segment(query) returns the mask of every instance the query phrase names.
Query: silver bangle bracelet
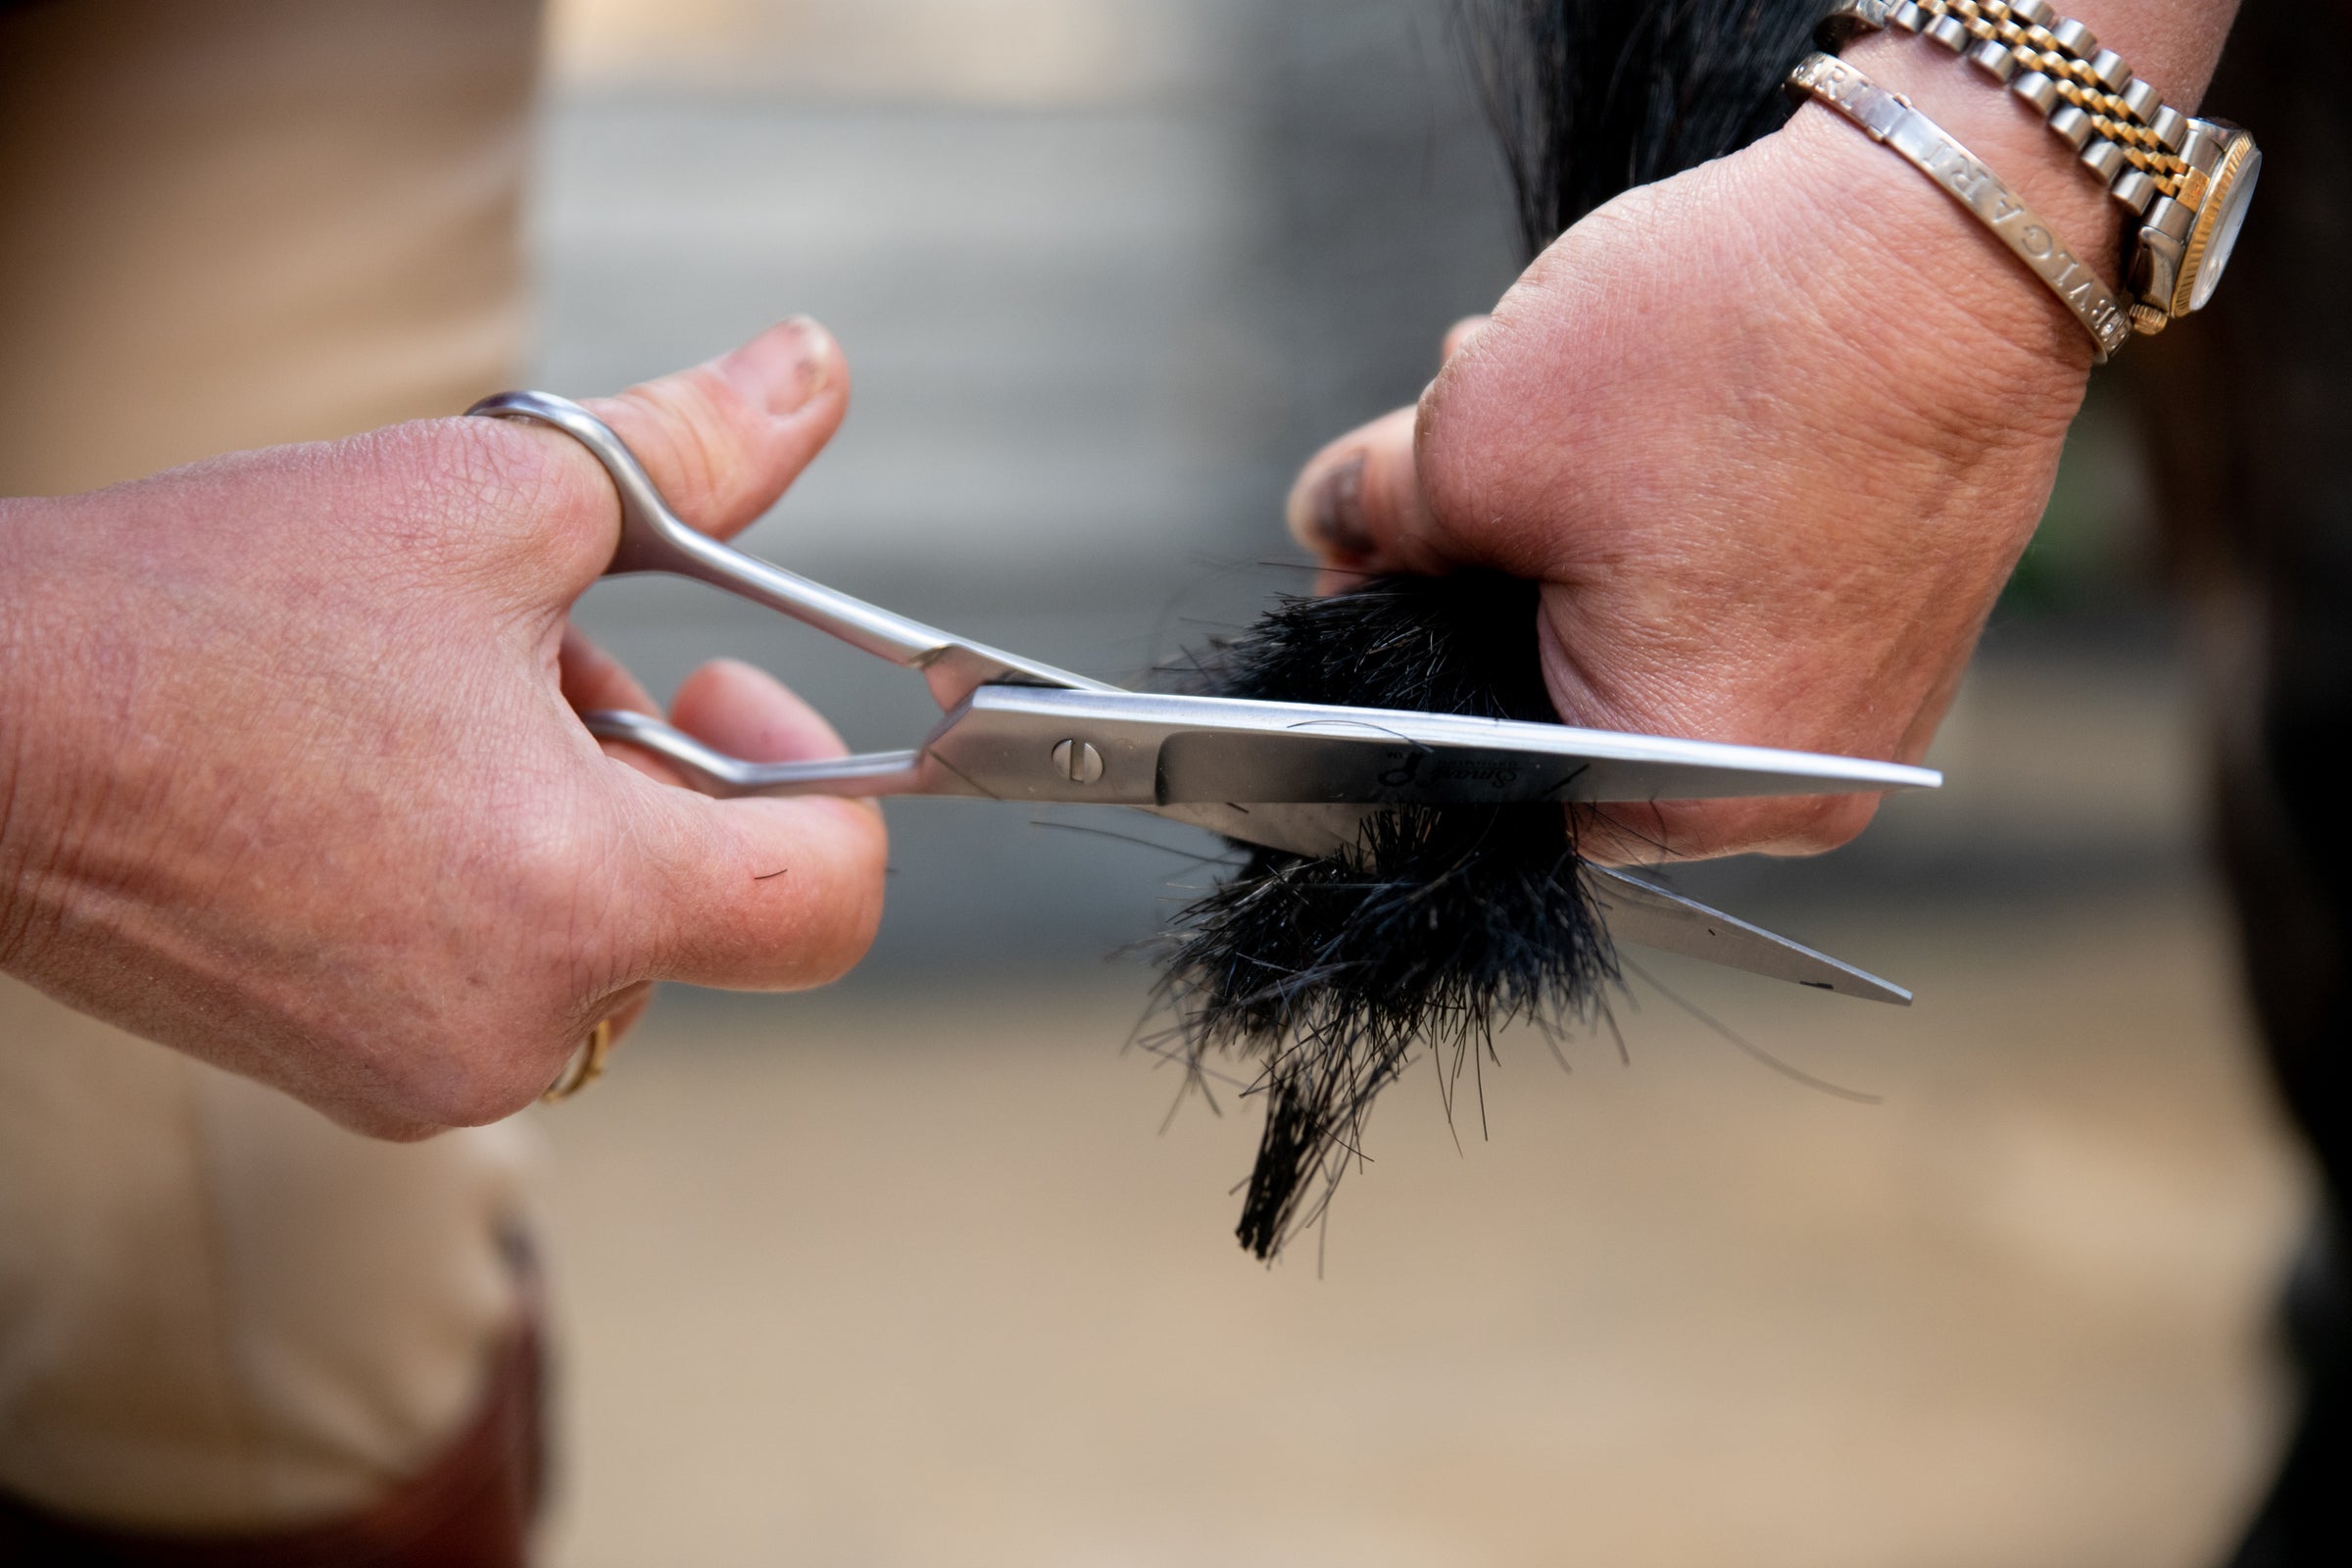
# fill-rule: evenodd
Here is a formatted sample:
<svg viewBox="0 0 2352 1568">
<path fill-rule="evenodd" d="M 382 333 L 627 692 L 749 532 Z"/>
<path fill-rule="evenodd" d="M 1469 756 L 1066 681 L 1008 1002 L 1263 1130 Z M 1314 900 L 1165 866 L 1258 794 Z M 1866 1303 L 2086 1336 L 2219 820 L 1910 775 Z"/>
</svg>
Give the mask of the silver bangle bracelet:
<svg viewBox="0 0 2352 1568">
<path fill-rule="evenodd" d="M 1788 87 L 1827 104 L 1919 169 L 1995 235 L 2063 302 L 2093 339 L 2095 360 L 2101 364 L 2132 334 L 2132 320 L 2112 292 L 1996 174 L 1905 98 L 1881 87 L 1859 69 L 1826 53 L 1813 53 L 1789 73 Z"/>
</svg>

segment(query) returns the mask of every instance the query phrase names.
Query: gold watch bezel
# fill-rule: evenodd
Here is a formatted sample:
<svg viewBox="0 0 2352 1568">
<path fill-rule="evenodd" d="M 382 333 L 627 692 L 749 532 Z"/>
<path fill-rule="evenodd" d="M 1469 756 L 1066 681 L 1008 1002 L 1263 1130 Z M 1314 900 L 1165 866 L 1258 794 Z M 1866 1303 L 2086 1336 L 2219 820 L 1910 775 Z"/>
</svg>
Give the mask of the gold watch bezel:
<svg viewBox="0 0 2352 1568">
<path fill-rule="evenodd" d="M 2199 275 L 2206 262 L 2223 215 L 2232 206 L 2231 196 L 2237 182 L 2261 157 L 2250 132 L 2229 125 L 2223 151 L 2210 175 L 2177 270 L 2172 297 L 2167 303 L 2168 315 L 2178 318 L 2191 313 Z"/>
</svg>

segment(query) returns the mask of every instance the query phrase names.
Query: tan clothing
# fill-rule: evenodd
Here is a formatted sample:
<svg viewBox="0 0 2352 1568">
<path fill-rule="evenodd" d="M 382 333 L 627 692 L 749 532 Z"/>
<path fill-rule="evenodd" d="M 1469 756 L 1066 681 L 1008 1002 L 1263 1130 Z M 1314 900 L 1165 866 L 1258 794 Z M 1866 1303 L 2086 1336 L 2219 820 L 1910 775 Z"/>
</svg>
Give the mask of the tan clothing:
<svg viewBox="0 0 2352 1568">
<path fill-rule="evenodd" d="M 10 15 L 0 57 L 0 471 L 9 494 L 71 492 L 237 448 L 338 435 L 408 417 L 457 412 L 512 375 L 525 319 L 518 228 L 538 34 L 537 0 L 58 0 Z"/>
<path fill-rule="evenodd" d="M 515 1219 L 527 1148 L 513 1128 L 470 1132 L 420 1146 L 383 1145 L 349 1135 L 286 1097 L 72 1014 L 13 985 L 0 1000 L 0 1486 L 56 1510 L 149 1529 L 252 1528 L 322 1518 L 363 1506 L 428 1462 L 475 1409 L 493 1353 L 515 1318 L 515 1285 L 499 1244 Z"/>
<path fill-rule="evenodd" d="M 60 0 L 0 16 L 0 495 L 77 491 L 229 449 L 347 433 L 402 418 L 454 412 L 514 378 L 523 305 L 517 227 L 537 42 L 537 0 Z M 24 987 L 0 979 L 0 1489 L 61 1513 L 145 1530 L 257 1530 L 313 1521 L 361 1507 L 423 1466 L 467 1424 L 517 1316 L 517 1286 L 501 1249 L 517 1224 L 528 1136 L 510 1125 L 400 1148 L 356 1138 L 283 1097 L 71 1013 Z"/>
</svg>

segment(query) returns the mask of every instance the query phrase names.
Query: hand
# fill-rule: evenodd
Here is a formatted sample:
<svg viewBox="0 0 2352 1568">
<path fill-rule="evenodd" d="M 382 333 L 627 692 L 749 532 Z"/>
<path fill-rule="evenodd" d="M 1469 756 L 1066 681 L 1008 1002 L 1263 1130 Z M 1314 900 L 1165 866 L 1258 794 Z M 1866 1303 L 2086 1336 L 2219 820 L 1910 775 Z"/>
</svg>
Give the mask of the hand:
<svg viewBox="0 0 2352 1568">
<path fill-rule="evenodd" d="M 1396 414 L 1318 455 L 1293 497 L 1293 526 L 1335 568 L 1434 571 L 1458 564 L 1494 565 L 1544 583 L 1539 637 L 1548 684 L 1563 720 L 1595 727 L 1917 761 L 1951 695 L 1984 617 L 2038 517 L 2084 377 L 2088 353 L 2005 297 L 2001 306 L 2034 330 L 2015 346 L 1947 310 L 1887 310 L 1885 268 L 1851 265 L 1885 240 L 1782 194 L 1805 184 L 1837 189 L 1837 176 L 1795 166 L 1800 150 L 1835 156 L 1841 133 L 1873 161 L 1847 173 L 1890 176 L 1849 204 L 1906 209 L 1898 175 L 1934 189 L 1857 133 L 1826 124 L 1813 150 L 1775 141 L 1617 199 L 1573 227 L 1507 292 L 1490 320 L 1456 329 L 1443 369 L 1416 410 Z M 1836 846 L 1867 825 L 1872 796 L 1609 808 L 1586 834 L 1589 853 L 1631 861 L 1752 851 L 1798 854 Z M 1963 253 L 1951 270 L 1968 285 L 1975 259 Z"/>
<path fill-rule="evenodd" d="M 455 417 L 399 426 L 339 442 L 234 455 L 82 497 L 0 503 L 0 965 L 72 1005 L 296 1095 L 352 1128 L 397 1138 L 499 1118 L 532 1102 L 600 1018 L 634 1014 L 658 978 L 760 990 L 822 983 L 857 961 L 878 920 L 885 836 L 871 806 L 829 799 L 713 801 L 669 785 L 649 758 L 604 754 L 573 710 L 652 706 L 624 670 L 566 628 L 567 609 L 611 560 L 618 504 L 601 466 L 565 436 L 506 420 Z M 720 360 L 591 406 L 628 441 L 681 515 L 724 535 L 756 519 L 829 439 L 847 409 L 847 369 L 821 328 L 790 321 Z M 772 760 L 840 753 L 825 722 L 762 674 L 724 662 L 700 669 L 678 692 L 670 720 L 730 753 Z"/>
<path fill-rule="evenodd" d="M 2041 514 L 2091 361 L 2087 335 L 2029 272 L 1919 172 L 1822 107 L 1745 150 L 1610 202 L 1553 243 L 1486 318 L 1456 330 L 1440 375 L 1420 401 L 1335 443 L 1311 461 L 1292 496 L 1291 524 L 1342 582 L 1351 573 L 1489 565 L 1542 581 L 1540 647 L 1558 714 L 1573 724 L 1915 761 L 1925 753 L 1994 599 Z M 2043 127 L 1936 47 L 1890 35 L 1848 51 L 2003 171 L 2086 258 L 2114 269 L 2117 217 Z M 1876 801 L 1851 797 L 1609 808 L 1586 829 L 1587 851 L 1611 860 L 1827 850 L 1862 830 Z M 2153 58 L 2195 91 L 2228 18 L 2161 35 Z"/>
</svg>

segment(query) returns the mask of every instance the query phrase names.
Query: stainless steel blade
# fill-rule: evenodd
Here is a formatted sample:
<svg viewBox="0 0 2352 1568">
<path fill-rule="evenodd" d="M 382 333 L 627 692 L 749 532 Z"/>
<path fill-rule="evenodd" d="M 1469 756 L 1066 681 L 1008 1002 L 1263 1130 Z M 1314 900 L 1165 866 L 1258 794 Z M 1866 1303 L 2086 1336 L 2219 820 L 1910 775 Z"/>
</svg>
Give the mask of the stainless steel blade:
<svg viewBox="0 0 2352 1568">
<path fill-rule="evenodd" d="M 1931 770 L 1887 762 L 1554 725 L 1379 710 L 986 684 L 945 719 L 925 748 L 984 793 L 1006 799 L 1153 806 L 1230 803 L 1488 804 L 1506 802 L 1621 802 L 1849 793 L 1936 787 L 1941 777 Z"/>
<path fill-rule="evenodd" d="M 1587 870 L 1594 902 L 1600 906 L 1611 936 L 1616 940 L 1689 956 L 1772 978 L 1863 999 L 1908 1005 L 1913 998 L 1908 990 L 1807 947 L 1694 901 L 1613 869 L 1590 865 Z"/>
</svg>

